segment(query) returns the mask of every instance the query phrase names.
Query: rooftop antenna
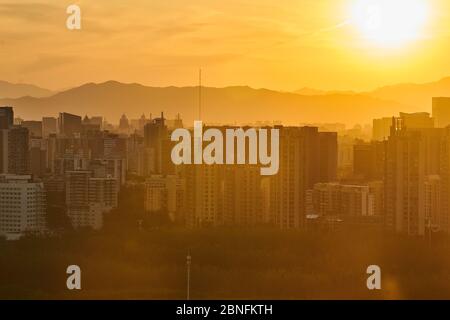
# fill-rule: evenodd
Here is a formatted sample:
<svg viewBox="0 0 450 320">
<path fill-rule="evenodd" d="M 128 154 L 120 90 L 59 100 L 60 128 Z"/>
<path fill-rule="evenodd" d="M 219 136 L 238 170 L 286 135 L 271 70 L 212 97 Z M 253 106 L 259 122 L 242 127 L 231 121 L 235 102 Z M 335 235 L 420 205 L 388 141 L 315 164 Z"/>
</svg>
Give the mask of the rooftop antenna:
<svg viewBox="0 0 450 320">
<path fill-rule="evenodd" d="M 199 111 L 198 109 L 199 113 L 199 120 L 201 120 L 201 97 L 202 99 L 201 95 L 202 79 L 202 71 L 200 67 L 199 72 L 199 102 L 198 100 L 199 106 L 198 104 Z"/>
</svg>

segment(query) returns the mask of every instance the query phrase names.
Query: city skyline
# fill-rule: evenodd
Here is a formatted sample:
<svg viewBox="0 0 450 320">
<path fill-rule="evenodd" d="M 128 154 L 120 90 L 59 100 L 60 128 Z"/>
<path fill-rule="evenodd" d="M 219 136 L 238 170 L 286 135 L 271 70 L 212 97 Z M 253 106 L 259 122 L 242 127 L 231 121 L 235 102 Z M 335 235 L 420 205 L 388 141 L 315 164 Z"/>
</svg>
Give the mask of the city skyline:
<svg viewBox="0 0 450 320">
<path fill-rule="evenodd" d="M 255 157 L 257 138 L 251 139 L 250 129 L 235 136 L 235 126 L 206 126 L 199 122 L 191 129 L 194 135 L 201 134 L 202 128 L 227 133 L 227 143 L 237 144 L 237 149 L 241 156 L 241 165 L 234 165 L 234 160 L 230 161 L 227 148 L 227 161 L 217 160 L 217 149 L 207 157 L 208 163 L 174 160 L 173 151 L 179 138 L 172 138 L 179 131 L 190 136 L 179 116 L 172 120 L 166 119 L 162 111 L 160 117 L 148 118 L 144 116 L 130 121 L 123 114 L 118 125 L 111 125 L 98 116 L 89 118 L 60 111 L 58 118 L 43 117 L 41 122 L 14 118 L 14 107 L 0 107 L 0 173 L 5 181 L 17 181 L 42 182 L 51 193 L 57 181 L 60 191 L 65 189 L 67 216 L 71 219 L 73 228 L 78 225 L 101 229 L 103 225 L 103 214 L 117 209 L 119 191 L 127 186 L 127 179 L 145 179 L 148 193 L 145 207 L 150 213 L 172 208 L 168 215 L 173 222 L 194 226 L 201 225 L 206 221 L 216 226 L 244 219 L 239 215 L 254 215 L 246 224 L 273 223 L 283 228 L 298 228 L 304 226 L 306 216 L 324 217 L 338 215 L 383 218 L 385 226 L 398 232 L 424 236 L 428 216 L 433 214 L 436 226 L 448 231 L 447 210 L 441 211 L 440 193 L 445 191 L 444 184 L 447 180 L 446 151 L 450 121 L 450 97 L 433 98 L 433 118 L 428 112 L 410 113 L 400 112 L 398 116 L 373 119 L 373 127 L 345 129 L 345 125 L 337 123 L 296 126 L 266 123 L 254 124 L 262 128 L 272 127 L 277 137 L 270 147 L 272 156 L 276 156 L 276 169 L 268 181 L 254 176 L 262 164 L 244 164 L 246 157 Z M 418 211 L 406 214 L 392 206 L 402 188 L 395 182 L 399 174 L 415 177 L 410 183 L 415 183 L 420 201 L 414 206 Z M 264 198 L 265 207 L 256 202 L 241 211 L 234 211 L 239 203 L 227 194 L 236 192 L 237 185 L 227 175 L 250 178 L 249 195 L 254 202 Z M 318 205 L 316 202 L 340 193 L 344 202 L 347 193 L 359 194 L 352 205 L 338 205 L 332 201 Z M 202 213 L 204 206 L 196 197 L 210 192 L 208 185 L 214 190 L 206 208 L 214 208 L 212 212 Z M 408 165 L 403 169 L 403 157 L 420 165 L 412 167 L 419 172 L 411 173 Z M 217 144 L 215 135 L 214 143 L 201 139 L 200 147 Z M 407 218 L 408 230 L 401 224 L 404 214 Z M 346 155 L 348 146 L 353 154 L 348 160 Z M 409 228 L 410 219 L 414 219 L 414 231 Z M 427 192 L 431 192 L 438 198 L 433 200 Z M 278 154 L 280 154 L 280 172 L 278 172 Z M 294 214 L 290 207 L 290 203 L 295 203 Z M 404 206 L 405 198 L 400 197 L 400 204 Z M 227 207 L 223 208 L 224 201 L 231 201 Z M 262 191 L 269 180 L 268 191 Z M 292 182 L 285 185 L 287 175 Z M 305 197 L 289 197 L 298 193 Z M 99 188 L 90 195 L 90 188 Z M 404 150 L 400 157 L 396 150 Z M 392 187 L 394 192 L 384 192 Z M 417 201 L 414 196 L 407 201 Z M 225 190 L 216 188 L 225 185 Z M 442 202 L 447 198 L 442 193 Z M 245 203 L 251 198 L 243 198 Z"/>
<path fill-rule="evenodd" d="M 450 299 L 450 63 L 450 0 L 226 0 L 161 1 L 137 0 L 78 0 L 74 3 L 58 0 L 0 0 L 0 299 L 178 300 L 157 305 L 173 316 L 276 314 L 282 309 L 269 299 L 350 299 L 355 300 Z M 236 301 L 243 299 L 267 300 L 261 303 Z M 295 304 L 297 316 L 304 310 Z"/>
<path fill-rule="evenodd" d="M 320 91 L 311 89 L 305 89 L 294 92 L 282 92 L 265 89 L 255 89 L 245 86 L 235 86 L 220 88 L 202 85 L 203 96 L 201 100 L 203 105 L 202 120 L 207 123 L 236 124 L 245 124 L 264 121 L 273 121 L 290 125 L 297 125 L 301 123 L 342 123 L 348 126 L 371 124 L 373 118 L 380 118 L 403 112 L 409 113 L 422 112 L 432 113 L 432 98 L 450 96 L 450 77 L 434 82 L 419 84 L 403 84 L 383 87 L 371 92 Z M 17 116 L 31 120 L 38 120 L 47 115 L 55 116 L 61 111 L 83 115 L 93 116 L 100 114 L 114 124 L 124 113 L 131 119 L 138 119 L 144 114 L 148 117 L 161 111 L 173 118 L 179 115 L 188 122 L 198 121 L 199 86 L 181 87 L 149 87 L 134 83 L 122 83 L 115 81 L 108 81 L 104 83 L 90 83 L 58 93 L 26 86 L 7 86 L 3 91 L 4 98 L 0 98 L 0 104 L 15 106 Z M 224 108 L 228 109 L 228 113 L 221 113 Z M 11 98 L 5 98 L 10 93 Z"/>
<path fill-rule="evenodd" d="M 55 298 L 159 298 L 179 299 L 184 292 L 183 281 L 166 281 L 165 277 L 180 278 L 180 262 L 171 267 L 170 259 L 180 260 L 180 252 L 192 252 L 194 270 L 202 267 L 202 277 L 210 275 L 209 265 L 218 253 L 238 255 L 244 250 L 248 257 L 243 268 L 242 257 L 216 266 L 227 275 L 239 276 L 249 267 L 273 274 L 271 282 L 261 280 L 260 272 L 246 278 L 249 283 L 259 283 L 263 290 L 249 290 L 231 297 L 387 299 L 448 297 L 448 287 L 445 282 L 450 218 L 448 192 L 450 184 L 450 97 L 437 97 L 432 99 L 434 119 L 428 112 L 404 113 L 374 120 L 371 128 L 348 128 L 338 123 L 285 126 L 274 123 L 254 124 L 263 128 L 272 128 L 279 132 L 279 143 L 270 147 L 279 149 L 279 170 L 271 176 L 261 175 L 262 163 L 251 164 L 174 162 L 172 153 L 177 144 L 171 137 L 176 130 L 186 127 L 182 118 L 166 119 L 164 113 L 151 118 L 128 119 L 123 115 L 117 125 L 106 124 L 101 116 L 89 117 L 62 112 L 56 117 L 44 117 L 41 122 L 15 119 L 13 107 L 0 107 L 0 246 L 8 248 L 28 243 L 29 247 L 3 259 L 19 261 L 50 241 L 65 248 L 57 258 L 54 246 L 48 249 L 48 256 L 41 256 L 36 264 L 48 263 L 60 270 L 66 253 L 75 254 L 77 264 L 69 267 L 89 273 L 97 263 L 107 263 L 115 271 L 109 275 L 82 280 L 83 291 L 74 282 L 66 287 L 58 285 L 17 285 L 19 295 L 42 294 Z M 304 271 L 276 271 L 271 264 L 291 265 L 306 250 L 313 254 L 303 259 L 310 273 L 329 291 L 316 293 L 317 280 L 303 280 Z M 108 254 L 117 259 L 126 258 L 130 254 L 137 254 L 133 262 L 120 261 L 139 273 L 137 284 L 130 288 L 127 281 L 132 278 L 115 269 L 117 264 L 108 262 Z M 197 280 L 191 292 L 193 297 L 224 298 L 221 288 L 207 285 L 203 291 L 196 288 Z M 254 139 L 236 138 L 237 148 L 251 158 Z M 145 268 L 148 249 L 156 251 L 159 272 Z M 384 275 L 378 282 L 362 281 L 360 273 L 375 269 Z M 142 289 L 141 278 L 173 292 L 165 296 L 152 289 Z M 423 274 L 421 270 L 429 268 L 429 261 L 434 267 L 433 278 L 420 277 L 411 282 L 409 274 Z M 339 289 L 332 275 L 342 267 L 341 259 L 347 260 L 345 277 L 339 281 Z M 283 282 L 287 276 L 292 293 L 272 290 Z M 223 132 L 240 127 L 210 125 L 203 128 Z M 5 272 L 17 280 L 3 280 L 14 285 L 21 274 L 20 269 Z M 268 264 L 260 261 L 262 253 L 279 257 Z M 17 293 L 3 290 L 0 282 L 0 297 L 16 297 Z M 103 290 L 102 282 L 116 279 L 110 290 Z M 83 250 L 96 250 L 102 248 L 95 256 L 84 257 Z M 152 243 L 148 246 L 148 237 L 154 237 L 168 246 Z M 172 259 L 158 254 L 177 249 Z M 414 272 L 403 264 L 415 258 Z M 205 149 L 213 143 L 205 138 L 199 144 Z M 70 240 L 74 237 L 84 244 L 74 247 Z M 206 237 L 214 237 L 213 244 L 203 241 Z M 325 276 L 316 270 L 325 265 Z M 239 281 L 232 289 L 243 289 Z M 220 284 L 226 279 L 215 274 Z M 240 248 L 226 247 L 237 242 Z M 295 292 L 295 286 L 301 286 L 300 294 Z M 415 249 L 404 251 L 405 244 Z M 245 233 L 250 240 L 241 240 Z M 179 244 L 168 241 L 174 237 Z M 348 262 L 349 249 L 353 258 Z M 228 269 L 231 262 L 236 270 Z M 250 251 L 245 245 L 252 242 Z"/>
</svg>

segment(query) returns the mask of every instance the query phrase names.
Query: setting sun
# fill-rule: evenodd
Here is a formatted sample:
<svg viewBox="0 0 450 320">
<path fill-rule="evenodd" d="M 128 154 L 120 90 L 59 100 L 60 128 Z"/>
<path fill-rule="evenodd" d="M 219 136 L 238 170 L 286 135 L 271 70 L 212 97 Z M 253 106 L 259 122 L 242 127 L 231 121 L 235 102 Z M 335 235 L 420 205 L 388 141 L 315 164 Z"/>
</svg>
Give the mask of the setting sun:
<svg viewBox="0 0 450 320">
<path fill-rule="evenodd" d="M 354 6 L 352 14 L 353 22 L 363 34 L 364 38 L 382 46 L 400 46 L 406 43 L 417 39 L 421 36 L 423 27 L 428 17 L 429 9 L 425 0 L 358 0 Z"/>
</svg>

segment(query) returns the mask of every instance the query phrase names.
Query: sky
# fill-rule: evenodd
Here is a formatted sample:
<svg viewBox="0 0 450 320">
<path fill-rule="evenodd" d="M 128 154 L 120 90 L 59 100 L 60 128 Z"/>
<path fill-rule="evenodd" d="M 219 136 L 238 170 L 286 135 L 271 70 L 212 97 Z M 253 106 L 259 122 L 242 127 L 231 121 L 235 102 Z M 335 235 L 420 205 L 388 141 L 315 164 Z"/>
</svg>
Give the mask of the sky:
<svg viewBox="0 0 450 320">
<path fill-rule="evenodd" d="M 362 0 L 183 0 L 82 0 L 78 1 L 52 0 L 0 0 L 0 79 L 12 82 L 30 83 L 54 90 L 59 90 L 90 82 L 113 80 L 130 83 L 135 82 L 152 86 L 191 86 L 197 84 L 198 70 L 201 66 L 204 85 L 220 87 L 238 85 L 289 91 L 307 87 L 325 90 L 371 90 L 384 85 L 408 82 L 427 82 L 450 76 L 450 66 L 448 55 L 450 48 L 450 2 L 445 0 L 413 0 L 426 2 L 426 18 L 408 41 L 399 41 L 394 46 L 374 41 L 355 16 L 355 8 Z M 389 5 L 385 8 L 398 25 L 387 25 L 391 34 L 415 15 L 404 0 L 399 0 L 400 6 L 391 11 Z M 81 9 L 81 30 L 67 30 L 66 25 L 66 7 L 76 3 Z"/>
</svg>

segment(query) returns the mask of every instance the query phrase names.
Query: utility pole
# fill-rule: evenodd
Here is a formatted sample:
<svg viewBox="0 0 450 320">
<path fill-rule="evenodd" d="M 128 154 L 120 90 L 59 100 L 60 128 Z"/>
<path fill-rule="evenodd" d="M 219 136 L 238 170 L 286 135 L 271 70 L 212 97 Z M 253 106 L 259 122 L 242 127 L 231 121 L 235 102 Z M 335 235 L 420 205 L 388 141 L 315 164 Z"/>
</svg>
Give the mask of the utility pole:
<svg viewBox="0 0 450 320">
<path fill-rule="evenodd" d="M 190 275 L 191 257 L 190 253 L 188 250 L 187 261 L 187 300 L 190 300 Z"/>
</svg>

